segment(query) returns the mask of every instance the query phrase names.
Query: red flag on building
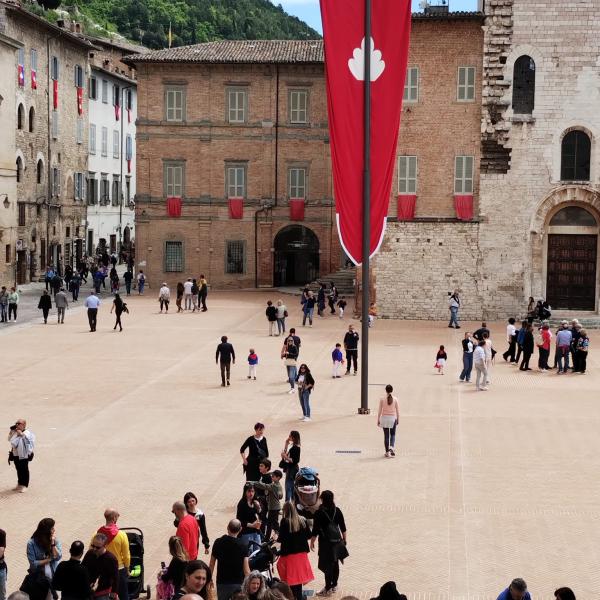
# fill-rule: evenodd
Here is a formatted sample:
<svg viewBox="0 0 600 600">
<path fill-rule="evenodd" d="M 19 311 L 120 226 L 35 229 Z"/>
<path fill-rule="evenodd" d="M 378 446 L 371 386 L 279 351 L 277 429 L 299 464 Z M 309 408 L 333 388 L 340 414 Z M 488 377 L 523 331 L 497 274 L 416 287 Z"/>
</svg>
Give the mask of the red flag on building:
<svg viewBox="0 0 600 600">
<path fill-rule="evenodd" d="M 167 214 L 169 217 L 173 217 L 177 218 L 181 217 L 181 213 L 182 201 L 181 197 L 167 197 L 167 201 L 166 205 L 167 209 Z"/>
<path fill-rule="evenodd" d="M 33 89 L 37 89 L 37 77 L 36 70 L 32 69 L 31 70 L 31 88 Z"/>
<path fill-rule="evenodd" d="M 18 67 L 18 86 L 20 87 L 24 87 L 25 85 L 25 76 L 24 65 L 19 64 Z"/>
<path fill-rule="evenodd" d="M 53 108 L 56 109 L 58 108 L 58 80 L 53 80 Z"/>
<path fill-rule="evenodd" d="M 127 172 L 130 173 L 131 171 L 131 159 L 127 159 Z"/>
<path fill-rule="evenodd" d="M 115 117 L 116 121 L 119 121 L 120 117 L 120 106 L 117 104 L 116 103 L 114 107 L 115 109 Z"/>
<path fill-rule="evenodd" d="M 78 114 L 82 115 L 83 111 L 83 88 L 79 87 L 77 87 L 77 102 Z"/>
<path fill-rule="evenodd" d="M 341 244 L 355 264 L 362 264 L 363 150 L 365 0 L 320 0 L 324 37 L 329 123 L 337 221 Z M 370 256 L 376 253 L 382 241 L 385 228 L 395 161 L 409 43 L 411 20 L 410 0 L 372 0 L 372 25 L 370 50 L 371 82 L 371 153 Z"/>
</svg>

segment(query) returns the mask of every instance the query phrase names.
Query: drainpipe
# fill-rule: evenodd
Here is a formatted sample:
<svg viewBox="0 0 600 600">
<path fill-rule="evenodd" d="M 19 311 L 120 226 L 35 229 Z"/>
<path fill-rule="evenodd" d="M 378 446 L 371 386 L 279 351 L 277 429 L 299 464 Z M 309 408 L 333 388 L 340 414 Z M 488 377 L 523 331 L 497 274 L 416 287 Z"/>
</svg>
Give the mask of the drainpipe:
<svg viewBox="0 0 600 600">
<path fill-rule="evenodd" d="M 275 142 L 274 175 L 274 184 L 275 188 L 274 197 L 274 206 L 277 207 L 278 199 L 278 138 L 279 116 L 279 63 L 276 66 L 276 106 L 275 125 Z"/>
<path fill-rule="evenodd" d="M 259 213 L 267 214 L 267 212 L 272 206 L 270 202 L 267 202 L 260 208 L 255 211 L 254 216 L 254 243 L 255 265 L 255 288 L 259 288 L 258 281 L 258 217 Z"/>
</svg>

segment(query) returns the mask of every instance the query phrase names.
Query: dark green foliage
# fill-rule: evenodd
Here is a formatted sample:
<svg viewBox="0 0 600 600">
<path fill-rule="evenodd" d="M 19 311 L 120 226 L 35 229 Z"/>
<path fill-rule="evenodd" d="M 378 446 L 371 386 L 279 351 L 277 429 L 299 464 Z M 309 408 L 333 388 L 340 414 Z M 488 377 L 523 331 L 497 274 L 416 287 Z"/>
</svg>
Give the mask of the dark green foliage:
<svg viewBox="0 0 600 600">
<path fill-rule="evenodd" d="M 61 4 L 61 0 L 37 0 L 40 5 L 46 10 L 51 9 L 57 9 Z"/>
<path fill-rule="evenodd" d="M 172 45 L 177 46 L 224 39 L 313 39 L 319 37 L 318 33 L 300 20 L 285 13 L 280 5 L 275 6 L 268 0 L 77 0 L 79 10 L 106 29 L 119 32 L 126 37 L 151 48 L 163 48 L 168 46 L 169 23 L 172 30 Z M 51 2 L 60 0 L 43 0 L 43 2 Z"/>
</svg>

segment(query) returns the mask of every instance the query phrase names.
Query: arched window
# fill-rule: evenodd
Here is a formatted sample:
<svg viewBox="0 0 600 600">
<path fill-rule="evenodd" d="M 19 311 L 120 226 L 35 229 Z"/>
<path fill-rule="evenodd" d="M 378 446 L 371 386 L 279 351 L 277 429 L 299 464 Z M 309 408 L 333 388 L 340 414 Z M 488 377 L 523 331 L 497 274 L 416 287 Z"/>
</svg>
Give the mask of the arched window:
<svg viewBox="0 0 600 600">
<path fill-rule="evenodd" d="M 591 142 L 590 138 L 585 132 L 578 130 L 574 130 L 567 133 L 562 140 L 561 157 L 561 181 L 590 181 L 590 164 Z"/>
<path fill-rule="evenodd" d="M 525 55 L 518 58 L 514 64 L 513 79 L 513 110 L 515 114 L 532 114 L 535 102 L 535 61 L 530 57 Z"/>
<path fill-rule="evenodd" d="M 24 127 L 24 123 L 25 113 L 24 106 L 20 103 L 18 107 L 17 118 L 17 129 L 22 130 Z"/>
<path fill-rule="evenodd" d="M 596 218 L 587 210 L 578 206 L 569 206 L 562 209 L 553 216 L 550 222 L 550 226 L 562 226 L 585 227 L 593 227 L 597 226 Z"/>
<path fill-rule="evenodd" d="M 37 162 L 36 173 L 36 180 L 38 184 L 41 184 L 43 180 L 43 161 L 39 158 Z"/>
<path fill-rule="evenodd" d="M 31 107 L 29 111 L 29 132 L 33 132 L 34 131 L 35 119 L 35 112 L 34 107 Z"/>
<path fill-rule="evenodd" d="M 23 171 L 23 163 L 21 157 L 17 157 L 16 162 L 16 174 L 17 182 L 21 182 L 22 181 Z"/>
</svg>

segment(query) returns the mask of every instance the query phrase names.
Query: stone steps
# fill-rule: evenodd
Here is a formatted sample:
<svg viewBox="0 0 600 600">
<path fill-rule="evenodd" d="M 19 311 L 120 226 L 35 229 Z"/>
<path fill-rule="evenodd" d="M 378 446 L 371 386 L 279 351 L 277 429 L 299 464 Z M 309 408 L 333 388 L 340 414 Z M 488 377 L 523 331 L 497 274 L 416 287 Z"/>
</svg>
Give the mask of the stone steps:
<svg viewBox="0 0 600 600">
<path fill-rule="evenodd" d="M 354 282 L 356 277 L 356 270 L 354 266 L 349 268 L 344 268 L 320 278 L 316 281 L 309 284 L 308 286 L 315 294 L 318 290 L 321 282 L 326 283 L 329 291 L 331 282 L 335 283 L 339 296 L 343 295 L 347 297 L 353 297 L 355 292 L 355 286 Z"/>
</svg>

